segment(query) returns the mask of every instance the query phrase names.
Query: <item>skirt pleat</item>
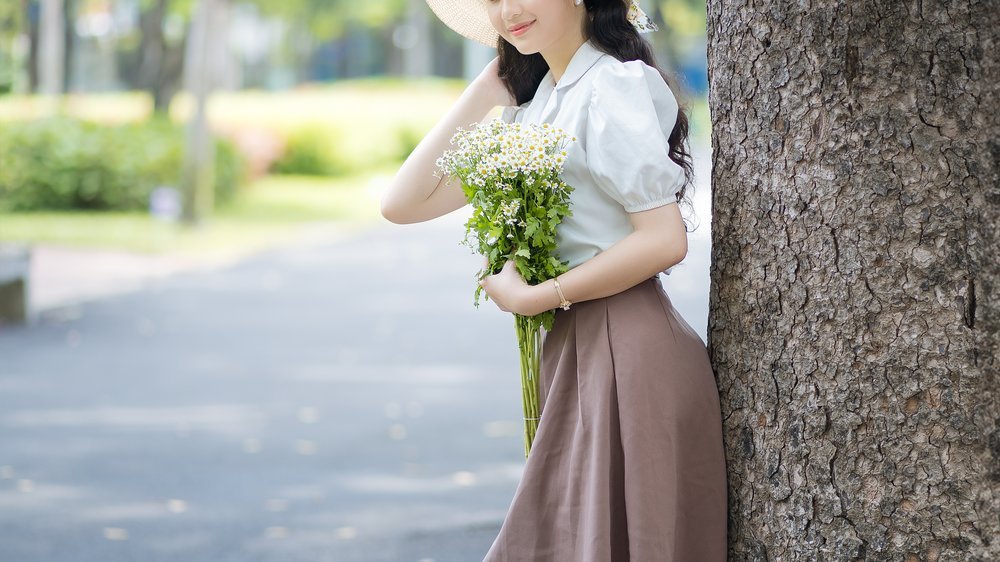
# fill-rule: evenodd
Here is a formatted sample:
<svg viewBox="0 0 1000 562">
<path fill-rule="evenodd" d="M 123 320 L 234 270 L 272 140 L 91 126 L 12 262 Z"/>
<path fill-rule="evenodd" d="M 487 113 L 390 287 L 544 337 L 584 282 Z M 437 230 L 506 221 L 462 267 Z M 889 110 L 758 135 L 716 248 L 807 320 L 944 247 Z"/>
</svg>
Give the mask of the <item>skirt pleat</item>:
<svg viewBox="0 0 1000 562">
<path fill-rule="evenodd" d="M 551 332 L 543 333 L 540 390 L 540 419 L 533 445 L 503 524 L 483 562 L 725 562 L 727 546 L 727 485 L 719 395 L 704 342 L 674 309 L 657 276 L 614 295 L 576 303 L 568 310 L 558 309 Z"/>
</svg>

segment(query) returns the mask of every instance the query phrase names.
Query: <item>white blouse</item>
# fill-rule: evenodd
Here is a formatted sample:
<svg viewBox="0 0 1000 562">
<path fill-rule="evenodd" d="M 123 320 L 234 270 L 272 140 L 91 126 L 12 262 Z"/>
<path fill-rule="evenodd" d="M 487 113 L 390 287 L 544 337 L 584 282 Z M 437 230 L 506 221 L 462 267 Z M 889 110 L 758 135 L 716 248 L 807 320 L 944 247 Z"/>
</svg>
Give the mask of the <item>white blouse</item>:
<svg viewBox="0 0 1000 562">
<path fill-rule="evenodd" d="M 639 60 L 623 62 L 600 50 L 588 39 L 574 54 L 558 84 L 554 83 L 551 70 L 543 77 L 532 99 L 519 106 L 505 107 L 500 118 L 507 122 L 548 123 L 565 130 L 578 141 L 569 143 L 561 178 L 574 188 L 570 200 L 571 214 L 557 226 L 556 239 L 559 258 L 573 268 L 613 245 L 634 230 L 627 214 L 677 202 L 676 195 L 685 181 L 683 168 L 668 157 L 668 138 L 676 122 L 678 107 L 675 97 L 657 70 Z"/>
</svg>

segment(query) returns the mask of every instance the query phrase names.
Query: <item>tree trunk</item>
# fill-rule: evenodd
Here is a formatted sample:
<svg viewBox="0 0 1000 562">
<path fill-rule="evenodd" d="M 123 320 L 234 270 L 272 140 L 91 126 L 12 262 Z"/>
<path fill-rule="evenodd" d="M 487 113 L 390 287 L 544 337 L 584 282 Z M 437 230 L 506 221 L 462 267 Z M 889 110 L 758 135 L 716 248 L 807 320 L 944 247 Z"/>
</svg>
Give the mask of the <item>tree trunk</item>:
<svg viewBox="0 0 1000 562">
<path fill-rule="evenodd" d="M 182 211 L 182 222 L 189 226 L 201 226 L 206 223 L 214 207 L 215 165 L 216 144 L 209 128 L 207 112 L 208 99 L 217 82 L 219 57 L 212 54 L 225 47 L 227 0 L 200 0 L 195 8 L 188 37 L 184 79 L 185 87 L 192 98 L 193 106 L 187 127 L 182 177 L 184 200 Z"/>
<path fill-rule="evenodd" d="M 181 87 L 183 71 L 184 55 L 186 48 L 186 36 L 178 46 L 169 44 L 164 33 L 163 25 L 166 17 L 169 0 L 158 0 L 147 10 L 140 14 L 140 25 L 142 41 L 141 46 L 137 81 L 140 87 L 148 91 L 153 101 L 153 113 L 163 115 L 168 113 L 171 100 Z"/>
<path fill-rule="evenodd" d="M 408 0 L 407 18 L 405 24 L 410 36 L 411 41 L 403 51 L 403 76 L 409 78 L 421 78 L 432 74 L 433 59 L 432 40 L 431 34 L 432 30 L 430 11 L 426 4 L 425 0 Z"/>
<path fill-rule="evenodd" d="M 998 140 L 998 13 L 996 1 L 869 0 L 800 2 L 709 0 L 707 21 L 713 156 L 712 257 L 708 344 L 722 397 L 730 488 L 730 559 L 735 561 L 794 560 L 1000 560 L 1000 443 L 997 368 L 1000 314 Z"/>
<path fill-rule="evenodd" d="M 77 41 L 75 29 L 75 25 L 78 9 L 77 0 L 64 0 L 63 11 L 63 54 L 62 56 L 64 63 L 62 71 L 62 93 L 67 93 L 71 91 L 74 75 L 74 58 L 73 54 L 77 46 Z"/>
<path fill-rule="evenodd" d="M 26 32 L 28 35 L 28 55 L 27 60 L 28 92 L 33 93 L 39 93 L 41 79 L 39 74 L 40 40 L 40 14 L 41 10 L 39 0 L 23 0 L 24 14 L 26 25 Z"/>
<path fill-rule="evenodd" d="M 64 15 L 63 0 L 42 0 L 39 24 L 39 56 L 37 60 L 39 65 L 38 71 L 40 78 L 39 93 L 51 96 L 58 96 L 63 93 L 64 59 Z"/>
</svg>

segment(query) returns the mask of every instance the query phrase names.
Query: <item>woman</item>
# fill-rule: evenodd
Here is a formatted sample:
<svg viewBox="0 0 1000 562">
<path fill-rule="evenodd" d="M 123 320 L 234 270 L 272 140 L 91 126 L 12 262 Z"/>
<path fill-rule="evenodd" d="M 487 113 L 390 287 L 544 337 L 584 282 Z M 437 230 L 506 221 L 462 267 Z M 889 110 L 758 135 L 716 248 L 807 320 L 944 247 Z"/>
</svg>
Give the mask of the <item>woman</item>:
<svg viewBox="0 0 1000 562">
<path fill-rule="evenodd" d="M 458 183 L 434 176 L 434 164 L 458 127 L 482 120 L 496 105 L 503 105 L 503 120 L 554 124 L 579 139 L 569 147 L 562 177 L 572 187 L 571 214 L 557 227 L 558 256 L 569 263 L 569 272 L 536 285 L 527 285 L 510 262 L 481 282 L 491 299 L 503 310 L 530 316 L 556 307 L 553 329 L 543 335 L 539 426 L 511 507 L 484 562 L 720 562 L 726 560 L 727 482 L 718 392 L 704 343 L 676 311 L 657 277 L 686 256 L 686 230 L 679 209 L 691 167 L 684 145 L 688 123 L 639 33 L 651 27 L 644 13 L 629 0 L 427 0 L 439 18 L 462 35 L 497 47 L 499 54 L 466 89 L 457 102 L 410 155 L 382 199 L 382 214 L 396 224 L 424 221 L 458 209 L 467 203 Z"/>
</svg>

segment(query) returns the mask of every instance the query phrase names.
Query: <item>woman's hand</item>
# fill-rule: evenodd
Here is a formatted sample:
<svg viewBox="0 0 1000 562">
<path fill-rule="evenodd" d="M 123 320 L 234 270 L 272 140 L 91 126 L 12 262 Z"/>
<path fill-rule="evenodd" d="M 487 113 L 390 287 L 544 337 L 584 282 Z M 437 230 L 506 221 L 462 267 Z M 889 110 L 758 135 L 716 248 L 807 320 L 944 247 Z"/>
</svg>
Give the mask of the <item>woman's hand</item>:
<svg viewBox="0 0 1000 562">
<path fill-rule="evenodd" d="M 516 101 L 498 75 L 498 57 L 494 57 L 473 81 L 471 87 L 476 88 L 479 95 L 492 102 L 494 106 L 512 106 L 516 105 Z"/>
<path fill-rule="evenodd" d="M 527 310 L 528 295 L 532 287 L 526 283 L 518 271 L 513 260 L 508 259 L 499 273 L 484 277 L 479 283 L 500 309 L 506 312 L 512 312 L 526 316 L 530 316 L 538 313 L 538 311 Z M 488 266 L 488 262 L 484 257 L 484 268 Z"/>
</svg>

